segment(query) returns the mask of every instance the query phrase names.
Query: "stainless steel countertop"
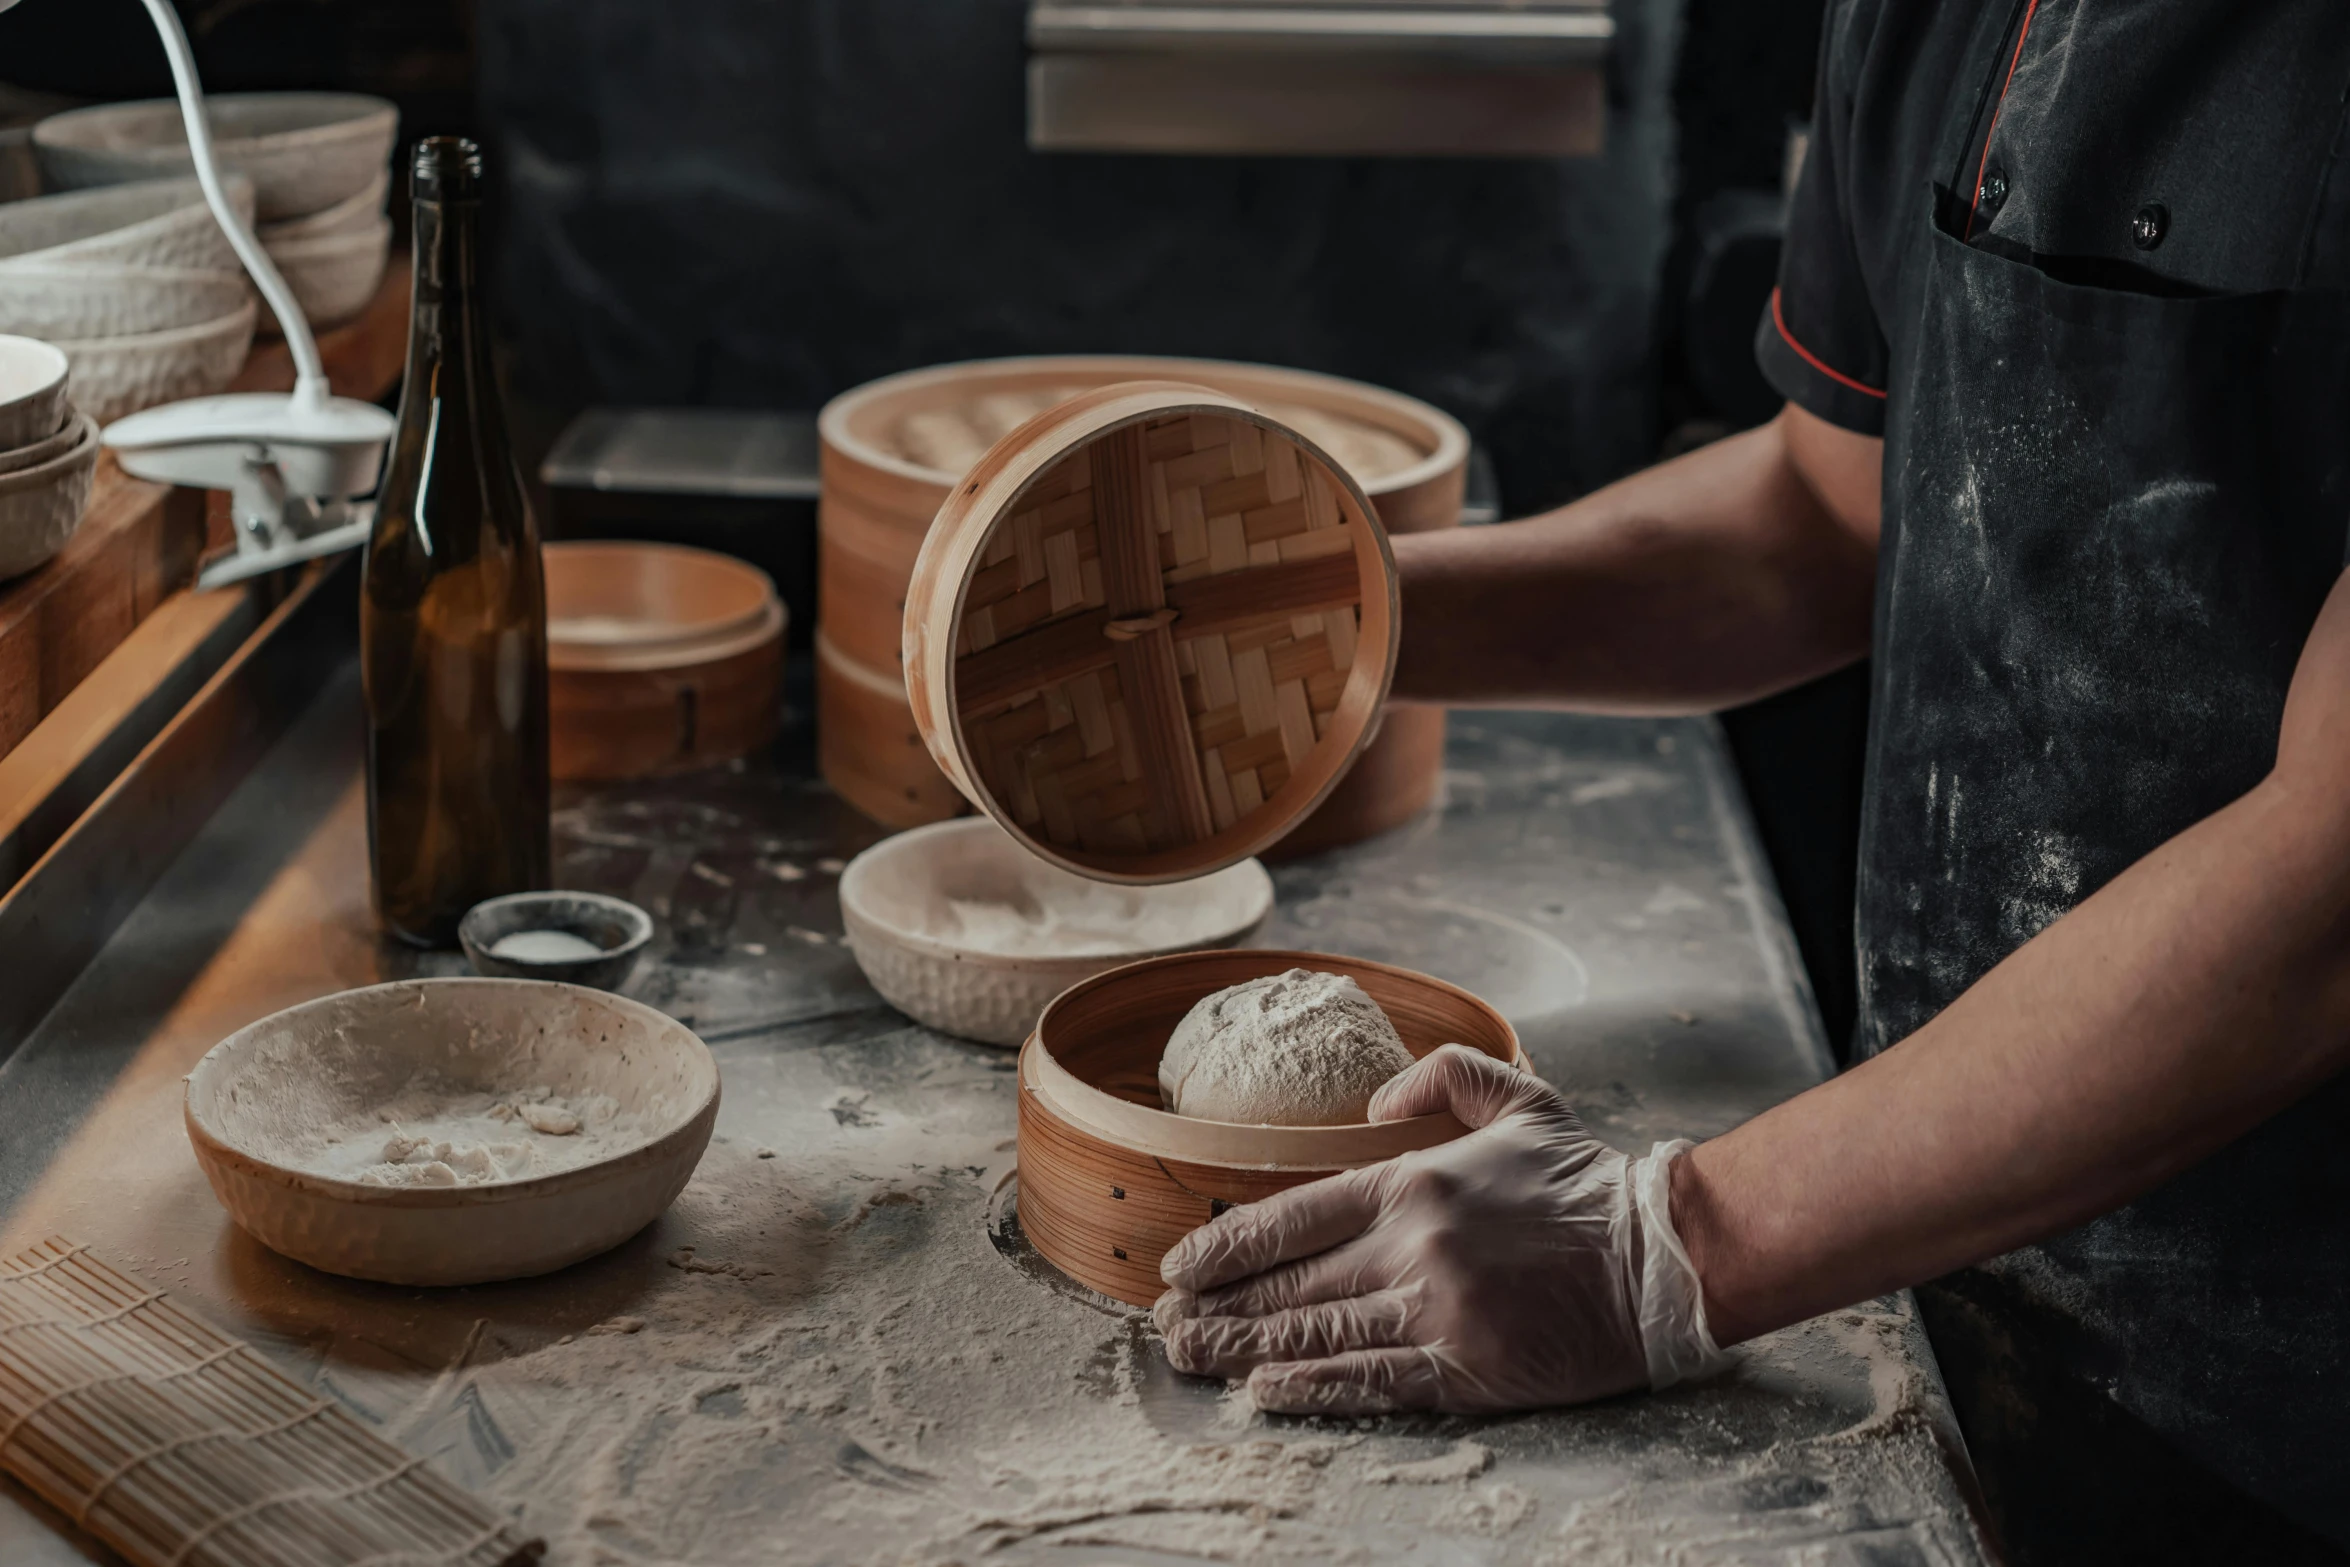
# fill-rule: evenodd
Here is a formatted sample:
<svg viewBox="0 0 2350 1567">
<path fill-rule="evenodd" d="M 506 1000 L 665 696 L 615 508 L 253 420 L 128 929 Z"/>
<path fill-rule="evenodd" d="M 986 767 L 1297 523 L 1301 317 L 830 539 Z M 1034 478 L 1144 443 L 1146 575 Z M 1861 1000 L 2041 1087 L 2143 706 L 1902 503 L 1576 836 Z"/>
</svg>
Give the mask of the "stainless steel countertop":
<svg viewBox="0 0 2350 1567">
<path fill-rule="evenodd" d="M 774 756 L 686 779 L 563 792 L 556 832 L 563 881 L 628 896 L 656 913 L 661 934 L 629 993 L 689 1022 L 718 1054 L 726 1092 L 713 1148 L 673 1212 L 616 1252 L 543 1280 L 431 1293 L 352 1283 L 289 1264 L 230 1227 L 196 1169 L 180 1125 L 180 1076 L 220 1037 L 277 1008 L 346 987 L 461 967 L 381 943 L 367 914 L 356 678 L 346 670 L 206 827 L 21 1050 L 0 1066 L 0 1237 L 10 1249 L 62 1230 L 166 1286 L 550 1538 L 553 1562 L 942 1561 L 1975 1562 L 1992 1557 L 1966 1505 L 1973 1487 L 1930 1353 L 1906 1297 L 1891 1297 L 1762 1339 L 1713 1384 L 1505 1420 L 1267 1421 L 1219 1386 L 1172 1375 L 1142 1317 L 1061 1286 L 1019 1237 L 1012 1203 L 1013 1057 L 916 1028 L 873 996 L 839 938 L 837 865 L 879 835 L 814 780 L 807 723 L 796 718 Z M 1473 988 L 1511 1015 L 1535 1064 L 1618 1146 L 1720 1131 L 1816 1081 L 1829 1066 L 1815 1014 L 1716 729 L 1710 723 L 1457 713 L 1443 808 L 1389 838 L 1276 870 L 1279 904 L 1261 942 L 1376 956 Z M 72 1562 L 81 1554 L 14 1485 L 0 1492 L 0 1561 Z"/>
</svg>

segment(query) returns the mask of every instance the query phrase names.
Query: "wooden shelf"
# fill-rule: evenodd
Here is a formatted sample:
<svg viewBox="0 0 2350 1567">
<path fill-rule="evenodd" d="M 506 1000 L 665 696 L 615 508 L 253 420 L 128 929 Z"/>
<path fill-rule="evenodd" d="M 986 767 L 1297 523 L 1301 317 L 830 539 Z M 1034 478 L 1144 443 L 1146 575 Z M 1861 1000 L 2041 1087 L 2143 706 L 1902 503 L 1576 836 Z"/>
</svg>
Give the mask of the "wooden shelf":
<svg viewBox="0 0 2350 1567">
<path fill-rule="evenodd" d="M 169 488 L 129 477 L 102 455 L 84 522 L 59 556 L 32 573 L 0 586 L 0 756 L 7 755 L 168 598 L 187 589 L 208 546 L 228 542 L 225 495 Z M 321 335 L 320 350 L 336 393 L 378 401 L 396 388 L 403 371 L 409 296 L 409 264 L 396 256 L 376 297 L 359 319 Z M 282 339 L 258 343 L 233 389 L 246 391 L 287 390 L 294 384 L 290 356 Z"/>
</svg>

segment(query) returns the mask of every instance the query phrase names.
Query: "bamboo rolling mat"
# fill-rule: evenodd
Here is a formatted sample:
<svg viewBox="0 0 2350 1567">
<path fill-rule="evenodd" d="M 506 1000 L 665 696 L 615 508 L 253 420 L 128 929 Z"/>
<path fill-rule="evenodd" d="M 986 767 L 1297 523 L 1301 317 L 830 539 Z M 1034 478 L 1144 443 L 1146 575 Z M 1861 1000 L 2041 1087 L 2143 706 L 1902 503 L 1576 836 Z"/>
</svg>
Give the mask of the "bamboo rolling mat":
<svg viewBox="0 0 2350 1567">
<path fill-rule="evenodd" d="M 243 1343 L 223 1335 L 70 1241 L 55 1237 L 0 1263 L 0 1466 L 140 1567 L 504 1567 L 538 1560 L 542 1543 L 519 1538 L 505 1519 L 410 1455 L 378 1438 L 341 1407 L 312 1394 Z"/>
</svg>

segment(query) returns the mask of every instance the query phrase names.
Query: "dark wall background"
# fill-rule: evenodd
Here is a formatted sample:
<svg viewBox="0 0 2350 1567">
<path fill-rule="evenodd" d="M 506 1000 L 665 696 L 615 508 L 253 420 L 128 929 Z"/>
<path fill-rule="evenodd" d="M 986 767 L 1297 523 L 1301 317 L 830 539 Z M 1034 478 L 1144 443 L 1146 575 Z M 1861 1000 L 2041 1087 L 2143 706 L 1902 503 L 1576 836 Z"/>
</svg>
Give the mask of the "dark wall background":
<svg viewBox="0 0 2350 1567">
<path fill-rule="evenodd" d="M 1024 145 L 1023 0 L 675 0 L 661 7 L 580 4 L 578 0 L 480 0 L 480 103 L 507 178 L 506 302 L 519 360 L 540 396 L 578 389 L 615 401 L 809 406 L 878 374 L 944 360 L 1017 352 L 1152 351 L 1276 361 L 1357 376 L 1416 393 L 1460 414 L 1495 451 L 1511 505 L 1523 510 L 1588 488 L 1645 461 L 1654 448 L 1655 320 L 1673 203 L 1673 71 L 1681 0 L 1624 0 L 1607 152 L 1597 159 L 1547 163 L 1185 158 L 1031 154 Z"/>
<path fill-rule="evenodd" d="M 472 113 L 472 0 L 175 0 L 207 90 L 342 89 L 378 93 L 402 104 L 405 124 L 430 129 L 463 121 Z M 27 0 L 0 16 L 0 83 L 80 98 L 105 99 L 163 96 L 172 91 L 168 67 L 144 8 L 137 0 Z"/>
</svg>

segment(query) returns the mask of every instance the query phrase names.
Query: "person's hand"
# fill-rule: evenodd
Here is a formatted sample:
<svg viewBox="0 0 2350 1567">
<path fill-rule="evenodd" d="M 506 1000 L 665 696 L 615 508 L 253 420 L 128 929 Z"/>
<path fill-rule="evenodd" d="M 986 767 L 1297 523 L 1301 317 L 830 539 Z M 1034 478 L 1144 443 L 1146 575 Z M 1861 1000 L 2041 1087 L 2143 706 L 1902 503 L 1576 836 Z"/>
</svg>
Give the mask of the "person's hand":
<svg viewBox="0 0 2350 1567">
<path fill-rule="evenodd" d="M 1171 1287 L 1154 1312 L 1177 1370 L 1246 1379 L 1253 1402 L 1266 1411 L 1355 1415 L 1405 1409 L 1479 1412 L 1574 1403 L 1715 1370 L 1723 1358 L 1706 1331 L 1698 1282 L 1670 1222 L 1665 1168 L 1688 1143 L 1663 1144 L 1634 1162 L 1593 1138 L 1559 1095 L 1536 1078 L 1460 1045 L 1446 1045 L 1382 1087 L 1369 1108 L 1375 1122 L 1449 1110 L 1473 1131 L 1447 1144 L 1311 1183 L 1223 1213 L 1168 1251 L 1161 1272 Z"/>
</svg>

